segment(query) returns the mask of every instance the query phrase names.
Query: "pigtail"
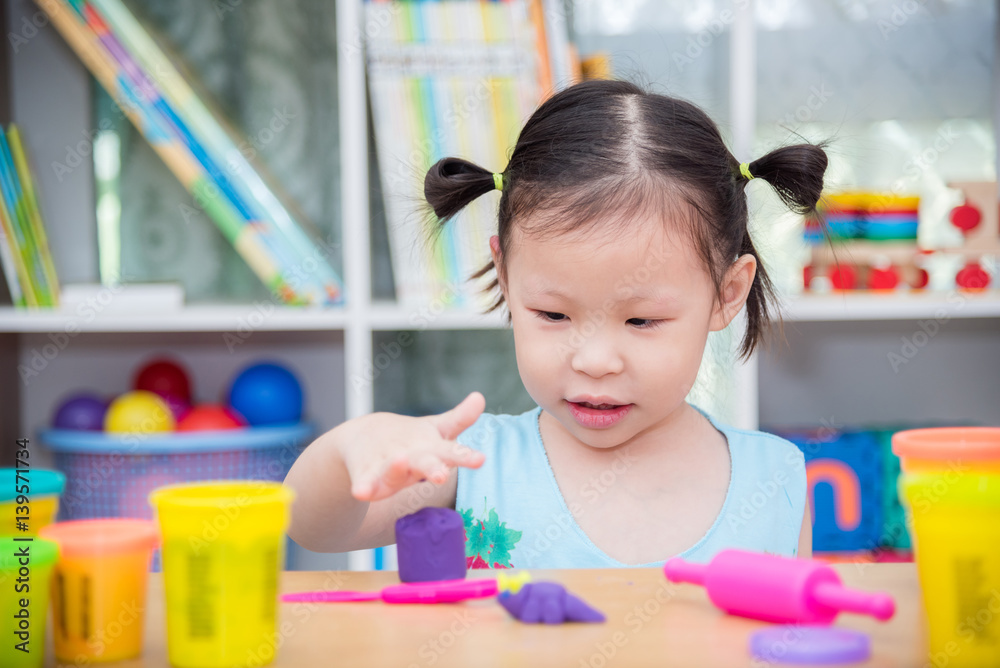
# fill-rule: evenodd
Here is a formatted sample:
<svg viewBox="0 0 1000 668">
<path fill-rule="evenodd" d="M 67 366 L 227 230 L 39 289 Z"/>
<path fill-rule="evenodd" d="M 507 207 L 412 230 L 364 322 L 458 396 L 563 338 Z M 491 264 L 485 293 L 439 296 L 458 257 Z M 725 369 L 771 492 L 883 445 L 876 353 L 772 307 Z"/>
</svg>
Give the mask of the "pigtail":
<svg viewBox="0 0 1000 668">
<path fill-rule="evenodd" d="M 751 178 L 760 178 L 768 182 L 791 211 L 804 215 L 815 214 L 823 189 L 823 179 L 829 160 L 821 145 L 801 144 L 777 148 L 746 166 Z M 750 237 L 749 226 L 744 226 L 739 255 L 750 254 L 757 260 L 757 271 L 746 302 L 746 331 L 741 346 L 740 356 L 747 360 L 756 348 L 771 320 L 771 305 L 777 301 L 773 286 Z M 742 178 L 747 176 L 737 167 Z"/>
<path fill-rule="evenodd" d="M 749 164 L 749 170 L 754 178 L 761 178 L 768 181 L 783 201 L 792 211 L 804 215 L 814 212 L 823 190 L 823 178 L 828 162 L 827 156 L 821 145 L 799 144 L 776 149 Z"/>
<path fill-rule="evenodd" d="M 503 183 L 503 175 L 498 175 L 464 159 L 449 157 L 440 160 L 429 169 L 425 177 L 424 186 L 425 199 L 432 208 L 439 224 L 431 228 L 431 238 L 439 233 L 443 225 L 479 196 L 496 189 Z M 486 294 L 498 295 L 487 312 L 496 311 L 503 303 L 503 296 L 500 292 L 498 275 L 494 274 L 490 282 L 483 290 Z M 484 266 L 469 276 L 470 280 L 480 279 L 497 269 L 490 259 Z"/>
<path fill-rule="evenodd" d="M 757 266 L 755 275 L 745 304 L 746 324 L 744 336 L 740 348 L 740 357 L 744 360 L 749 360 L 758 344 L 763 338 L 765 332 L 771 320 L 771 305 L 775 303 L 776 297 L 772 283 L 762 263 L 759 255 L 752 241 L 748 228 L 745 228 L 740 246 L 739 255 L 749 254 L 755 258 Z"/>
<path fill-rule="evenodd" d="M 493 173 L 466 160 L 449 157 L 436 162 L 427 172 L 424 183 L 424 195 L 439 220 L 443 223 L 450 219 L 476 198 L 496 188 Z"/>
</svg>

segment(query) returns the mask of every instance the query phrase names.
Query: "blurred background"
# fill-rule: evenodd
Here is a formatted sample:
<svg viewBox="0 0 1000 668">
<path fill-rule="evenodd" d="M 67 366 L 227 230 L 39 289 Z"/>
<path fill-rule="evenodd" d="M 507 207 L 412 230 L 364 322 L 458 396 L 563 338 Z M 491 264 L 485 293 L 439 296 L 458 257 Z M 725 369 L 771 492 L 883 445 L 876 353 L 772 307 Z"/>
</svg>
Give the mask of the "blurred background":
<svg viewBox="0 0 1000 668">
<path fill-rule="evenodd" d="M 837 526 L 833 511 L 843 491 L 817 480 L 817 541 L 830 553 L 864 550 L 906 554 L 907 541 L 883 539 L 898 507 L 885 493 L 898 471 L 886 440 L 895 429 L 928 424 L 1000 423 L 1000 280 L 997 273 L 997 5 L 989 0 L 646 0 L 377 2 L 308 0 L 129 0 L 95 4 L 110 17 L 104 27 L 65 3 L 62 23 L 28 0 L 5 3 L 0 122 L 18 126 L 31 167 L 60 300 L 51 305 L 20 305 L 8 289 L 0 313 L 3 443 L 41 432 L 70 393 L 88 390 L 108 399 L 132 389 L 137 368 L 152 359 L 170 357 L 189 372 L 196 402 L 225 402 L 234 375 L 249 364 L 272 360 L 291 370 L 304 392 L 301 419 L 317 433 L 375 409 L 420 415 L 445 410 L 474 389 L 484 392 L 490 412 L 518 413 L 534 406 L 519 381 L 511 336 L 500 315 L 481 316 L 484 298 L 466 277 L 486 261 L 498 197 L 485 195 L 430 247 L 423 243 L 428 218 L 420 205 L 422 175 L 440 156 L 461 155 L 500 172 L 524 120 L 544 97 L 582 77 L 621 77 L 701 105 L 717 122 L 737 158 L 749 161 L 782 144 L 828 141 L 827 212 L 839 256 L 831 259 L 810 223 L 783 210 L 766 184 L 749 185 L 753 235 L 783 299 L 783 325 L 772 328 L 767 349 L 745 364 L 735 359 L 740 323 L 712 337 L 691 401 L 738 426 L 771 429 L 795 439 L 811 458 L 841 458 L 861 480 L 864 521 L 855 527 Z M 74 36 L 101 41 L 104 28 L 130 49 L 144 74 L 115 69 L 117 75 L 161 91 L 185 123 L 187 103 L 169 96 L 181 79 L 205 111 L 192 110 L 193 138 L 133 117 L 166 112 L 132 101 L 82 55 Z M 228 203 L 246 192 L 275 218 L 245 216 L 237 231 L 163 150 L 173 140 L 198 159 L 195 141 L 216 124 L 224 145 L 207 177 Z M 391 566 L 388 552 L 329 557 L 296 552 L 292 565 Z M 131 15 L 150 41 L 139 41 L 117 11 Z M 247 248 L 261 239 L 270 263 Z"/>
</svg>

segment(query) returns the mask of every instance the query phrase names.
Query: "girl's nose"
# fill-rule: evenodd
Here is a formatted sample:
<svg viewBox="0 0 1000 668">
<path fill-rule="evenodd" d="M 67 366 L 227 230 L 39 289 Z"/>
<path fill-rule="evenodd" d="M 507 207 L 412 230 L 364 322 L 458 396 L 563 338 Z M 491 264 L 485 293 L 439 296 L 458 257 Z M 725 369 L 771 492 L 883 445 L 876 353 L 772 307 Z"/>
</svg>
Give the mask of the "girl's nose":
<svg viewBox="0 0 1000 668">
<path fill-rule="evenodd" d="M 573 370 L 595 378 L 600 378 L 606 375 L 621 373 L 624 369 L 624 360 L 618 348 L 614 343 L 612 337 L 601 336 L 598 332 L 586 337 L 575 337 L 573 343 L 577 344 L 571 357 L 571 366 Z"/>
</svg>

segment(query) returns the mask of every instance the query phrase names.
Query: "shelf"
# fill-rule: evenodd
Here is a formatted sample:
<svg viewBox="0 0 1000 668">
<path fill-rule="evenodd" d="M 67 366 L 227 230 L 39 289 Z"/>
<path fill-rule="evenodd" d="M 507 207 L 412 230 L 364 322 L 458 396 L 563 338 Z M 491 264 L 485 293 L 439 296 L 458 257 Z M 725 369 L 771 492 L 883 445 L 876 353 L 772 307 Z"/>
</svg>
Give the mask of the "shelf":
<svg viewBox="0 0 1000 668">
<path fill-rule="evenodd" d="M 395 304 L 391 302 L 375 302 L 367 315 L 372 330 L 388 331 L 397 330 L 449 330 L 472 329 L 498 329 L 507 327 L 505 316 L 498 312 L 484 314 L 469 310 L 436 310 L 429 307 L 409 307 Z"/>
<path fill-rule="evenodd" d="M 155 312 L 98 312 L 93 309 L 82 310 L 24 311 L 7 306 L 0 308 L 0 332 L 154 332 L 303 331 L 341 330 L 347 327 L 349 316 L 344 309 L 289 307 L 260 304 L 195 305 L 180 309 Z M 786 298 L 781 305 L 784 322 L 903 320 L 933 318 L 1000 318 L 1000 292 L 992 291 L 985 293 L 935 293 L 900 295 L 842 294 L 797 296 Z M 502 329 L 508 327 L 504 314 L 496 312 L 487 314 L 466 310 L 439 311 L 428 307 L 408 307 L 380 301 L 361 314 L 355 324 L 377 331 L 418 330 Z"/>
<path fill-rule="evenodd" d="M 937 318 L 955 319 L 960 318 L 1000 318 L 1000 291 L 989 291 L 982 293 L 952 292 L 948 293 L 874 294 L 854 294 L 802 295 L 785 298 L 782 302 L 782 316 L 785 322 L 899 320 Z"/>
<path fill-rule="evenodd" d="M 154 312 L 98 312 L 89 308 L 81 312 L 66 310 L 21 310 L 8 306 L 0 307 L 0 332 L 148 332 L 279 331 L 342 330 L 348 323 L 349 315 L 344 309 L 289 307 L 273 306 L 269 304 L 227 305 L 194 305 L 179 309 Z M 497 313 L 486 315 L 470 311 L 437 311 L 428 307 L 407 307 L 381 302 L 359 316 L 355 323 L 379 331 L 404 330 L 494 329 L 506 327 L 502 316 Z"/>
<path fill-rule="evenodd" d="M 347 320 L 345 312 L 341 309 L 328 309 L 275 306 L 263 303 L 240 305 L 197 305 L 175 310 L 164 310 L 156 312 L 99 312 L 95 309 L 25 311 L 8 306 L 0 308 L 0 332 L 157 332 L 296 331 L 343 329 Z"/>
</svg>

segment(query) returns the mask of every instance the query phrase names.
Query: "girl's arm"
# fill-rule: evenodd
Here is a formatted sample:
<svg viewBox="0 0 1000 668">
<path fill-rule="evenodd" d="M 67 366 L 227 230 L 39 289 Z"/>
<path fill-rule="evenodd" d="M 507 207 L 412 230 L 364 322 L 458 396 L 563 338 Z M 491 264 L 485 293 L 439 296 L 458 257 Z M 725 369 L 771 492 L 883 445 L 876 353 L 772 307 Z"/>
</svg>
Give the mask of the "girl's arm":
<svg viewBox="0 0 1000 668">
<path fill-rule="evenodd" d="M 394 523 L 397 518 L 428 506 L 452 506 L 455 499 L 458 465 L 476 469 L 484 462 L 484 454 L 456 443 L 454 439 L 475 422 L 484 409 L 485 399 L 475 391 L 454 408 L 442 414 L 417 418 L 387 413 L 376 413 L 345 422 L 316 439 L 295 462 L 284 482 L 296 492 L 289 534 L 298 544 L 313 551 L 340 552 L 394 543 Z"/>
</svg>

